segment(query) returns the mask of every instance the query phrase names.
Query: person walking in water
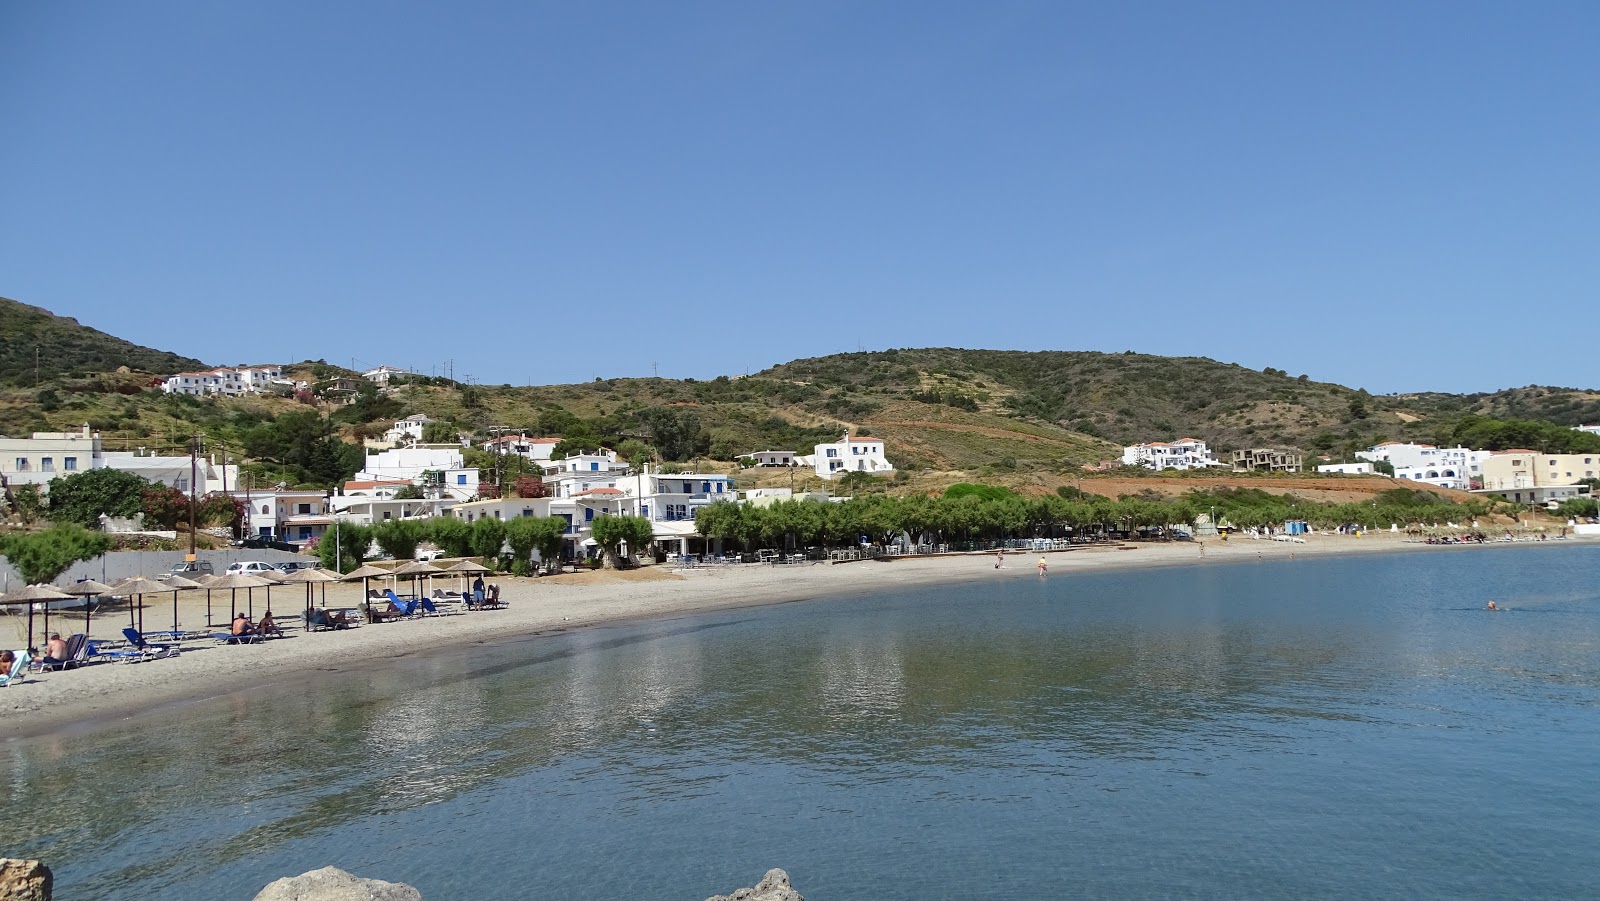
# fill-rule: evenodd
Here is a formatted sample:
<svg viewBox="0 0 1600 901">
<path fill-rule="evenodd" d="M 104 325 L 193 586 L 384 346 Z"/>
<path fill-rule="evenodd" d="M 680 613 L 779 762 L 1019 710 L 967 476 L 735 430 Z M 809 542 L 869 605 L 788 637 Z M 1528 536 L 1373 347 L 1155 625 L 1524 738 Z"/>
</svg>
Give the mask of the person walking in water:
<svg viewBox="0 0 1600 901">
<path fill-rule="evenodd" d="M 1048 564 L 1045 558 L 1041 556 L 1036 565 L 1037 571 L 1041 576 L 1047 573 Z"/>
</svg>

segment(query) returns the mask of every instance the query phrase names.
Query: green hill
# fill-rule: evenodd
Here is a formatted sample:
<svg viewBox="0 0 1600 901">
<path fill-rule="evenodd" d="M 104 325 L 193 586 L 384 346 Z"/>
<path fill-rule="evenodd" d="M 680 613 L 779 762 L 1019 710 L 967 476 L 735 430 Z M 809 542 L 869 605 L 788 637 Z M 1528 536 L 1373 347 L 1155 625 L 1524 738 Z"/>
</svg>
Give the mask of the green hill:
<svg viewBox="0 0 1600 901">
<path fill-rule="evenodd" d="M 884 438 L 896 466 L 908 470 L 1064 473 L 1119 456 L 1123 444 L 1193 436 L 1207 441 L 1221 454 L 1242 447 L 1277 446 L 1340 455 L 1381 440 L 1465 441 L 1485 447 L 1557 445 L 1570 439 L 1594 443 L 1564 427 L 1600 420 L 1600 392 L 1532 386 L 1484 394 L 1433 393 L 1380 396 L 1273 368 L 1259 371 L 1205 358 L 1067 351 L 1025 352 L 935 348 L 856 353 L 796 360 L 747 376 L 696 379 L 601 379 L 579 384 L 525 387 L 470 385 L 420 376 L 398 378 L 382 393 L 372 385 L 346 406 L 273 397 L 203 398 L 163 396 L 149 375 L 199 366 L 197 361 L 131 344 L 36 308 L 0 299 L 0 434 L 89 424 L 113 442 L 137 446 L 152 439 L 178 443 L 196 432 L 264 462 L 263 477 L 306 478 L 305 449 L 333 436 L 351 442 L 379 436 L 395 418 L 419 412 L 441 422 L 436 439 L 448 440 L 459 430 L 482 438 L 500 428 L 571 439 L 582 445 L 648 445 L 665 461 L 732 460 L 739 454 L 768 449 L 809 450 L 847 430 Z M 317 360 L 287 367 L 318 387 L 349 373 Z M 33 388 L 33 347 L 40 346 L 41 387 Z"/>
<path fill-rule="evenodd" d="M 200 361 L 134 344 L 80 324 L 75 319 L 58 316 L 46 310 L 0 297 L 0 380 L 0 384 L 23 386 L 43 385 L 64 379 L 114 372 L 120 366 L 145 373 L 166 374 L 204 366 Z"/>
</svg>

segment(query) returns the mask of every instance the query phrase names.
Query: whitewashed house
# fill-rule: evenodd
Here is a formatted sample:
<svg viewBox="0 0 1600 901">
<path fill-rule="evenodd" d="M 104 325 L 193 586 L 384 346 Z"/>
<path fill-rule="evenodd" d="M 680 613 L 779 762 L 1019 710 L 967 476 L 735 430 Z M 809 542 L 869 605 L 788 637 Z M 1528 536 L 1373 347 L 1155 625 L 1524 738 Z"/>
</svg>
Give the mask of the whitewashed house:
<svg viewBox="0 0 1600 901">
<path fill-rule="evenodd" d="M 801 465 L 798 456 L 794 451 L 784 450 L 767 450 L 739 455 L 738 459 L 750 459 L 755 467 L 788 467 L 792 465 Z"/>
<path fill-rule="evenodd" d="M 411 374 L 410 372 L 401 368 L 384 365 L 380 366 L 362 373 L 362 377 L 381 386 L 387 386 L 394 376 L 402 376 Z"/>
<path fill-rule="evenodd" d="M 1332 473 L 1358 475 L 1369 475 L 1374 474 L 1375 470 L 1372 463 L 1368 461 L 1350 463 L 1324 464 L 1316 466 L 1316 473 Z"/>
<path fill-rule="evenodd" d="M 486 452 L 498 454 L 515 455 L 534 462 L 545 463 L 550 461 L 553 449 L 562 439 L 539 437 L 531 438 L 523 434 L 517 435 L 506 435 L 484 441 L 481 446 Z"/>
<path fill-rule="evenodd" d="M 416 413 L 396 422 L 384 434 L 383 440 L 391 445 L 414 445 L 422 442 L 425 427 L 434 420 L 424 414 Z"/>
<path fill-rule="evenodd" d="M 433 490 L 440 496 L 462 501 L 474 498 L 479 492 L 479 471 L 474 467 L 466 467 L 461 447 L 453 445 L 421 445 L 416 447 L 394 448 L 368 455 L 354 479 L 358 481 L 402 481 Z"/>
<path fill-rule="evenodd" d="M 0 437 L 0 481 L 11 487 L 26 484 L 46 485 L 53 478 L 103 467 L 103 458 L 100 435 L 92 432 L 86 423 L 80 432 L 35 432 L 28 439 Z"/>
<path fill-rule="evenodd" d="M 882 473 L 894 471 L 894 466 L 886 459 L 884 442 L 880 439 L 871 437 L 852 437 L 845 433 L 838 442 L 815 445 L 812 457 L 815 474 L 826 480 L 846 472 Z"/>
<path fill-rule="evenodd" d="M 1385 442 L 1356 453 L 1357 458 L 1374 462 L 1388 462 L 1395 470 L 1395 477 L 1440 487 L 1468 490 L 1476 483 L 1482 484 L 1483 464 L 1493 452 L 1474 450 L 1463 447 L 1439 448 L 1432 445 L 1401 442 Z"/>
<path fill-rule="evenodd" d="M 1214 456 L 1204 441 L 1193 438 L 1180 438 L 1173 442 L 1154 442 L 1125 447 L 1121 462 L 1125 465 L 1143 467 L 1159 471 L 1167 469 L 1184 470 L 1216 467 L 1225 465 Z"/>
<path fill-rule="evenodd" d="M 622 472 L 627 470 L 627 464 L 620 462 L 614 451 L 602 449 L 601 453 L 571 455 L 560 460 L 548 461 L 542 465 L 547 475 L 558 475 L 570 473 L 599 473 Z"/>
</svg>

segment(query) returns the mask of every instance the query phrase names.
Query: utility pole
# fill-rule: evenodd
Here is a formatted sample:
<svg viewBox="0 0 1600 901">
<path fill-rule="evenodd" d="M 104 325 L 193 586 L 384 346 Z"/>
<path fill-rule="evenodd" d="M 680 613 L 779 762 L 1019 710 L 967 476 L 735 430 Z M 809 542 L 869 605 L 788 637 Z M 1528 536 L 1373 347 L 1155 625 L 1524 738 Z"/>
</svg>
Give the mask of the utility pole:
<svg viewBox="0 0 1600 901">
<path fill-rule="evenodd" d="M 191 471 L 189 499 L 189 521 L 190 529 L 189 550 L 186 558 L 186 562 L 194 562 L 197 558 L 196 546 L 197 508 L 196 490 L 197 472 L 197 458 L 199 438 L 196 434 L 191 439 L 190 445 Z"/>
</svg>

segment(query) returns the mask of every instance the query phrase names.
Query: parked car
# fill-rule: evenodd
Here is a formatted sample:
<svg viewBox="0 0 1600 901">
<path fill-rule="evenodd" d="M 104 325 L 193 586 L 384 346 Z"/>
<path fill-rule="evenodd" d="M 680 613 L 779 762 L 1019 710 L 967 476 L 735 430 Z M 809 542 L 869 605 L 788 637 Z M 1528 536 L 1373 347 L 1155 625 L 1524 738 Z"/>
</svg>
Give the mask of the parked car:
<svg viewBox="0 0 1600 901">
<path fill-rule="evenodd" d="M 212 564 L 204 559 L 194 561 L 181 561 L 175 564 L 166 572 L 156 578 L 163 579 L 173 576 L 179 576 L 190 580 L 202 575 L 214 575 L 214 570 Z"/>
<path fill-rule="evenodd" d="M 315 568 L 317 564 L 311 561 L 289 561 L 276 564 L 275 568 L 285 574 L 291 574 L 297 571 Z"/>
<path fill-rule="evenodd" d="M 262 572 L 269 572 L 275 570 L 271 564 L 260 561 L 240 561 L 232 564 L 227 568 L 226 573 L 232 575 L 236 574 L 253 575 Z"/>
</svg>

